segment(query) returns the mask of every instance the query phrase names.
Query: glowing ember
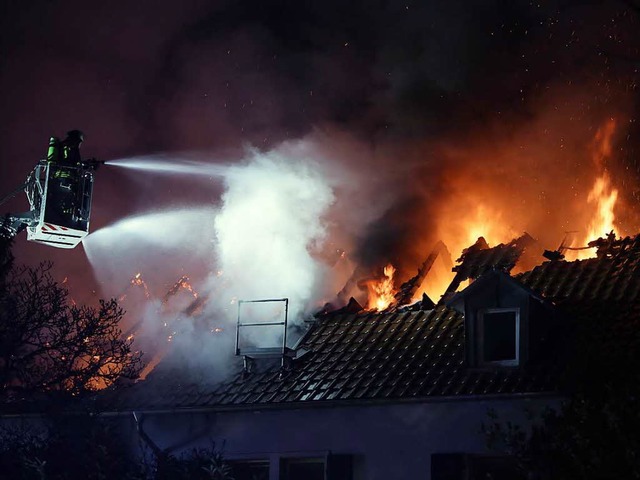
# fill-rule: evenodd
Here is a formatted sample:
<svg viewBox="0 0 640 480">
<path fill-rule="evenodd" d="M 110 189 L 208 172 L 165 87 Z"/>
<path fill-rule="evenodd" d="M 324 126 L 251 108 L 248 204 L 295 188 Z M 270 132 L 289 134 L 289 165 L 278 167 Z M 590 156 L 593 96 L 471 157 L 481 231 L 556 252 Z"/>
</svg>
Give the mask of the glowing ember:
<svg viewBox="0 0 640 480">
<path fill-rule="evenodd" d="M 144 292 L 146 298 L 150 298 L 150 293 L 147 286 L 145 282 L 142 278 L 141 272 L 139 272 L 130 280 L 130 284 L 134 287 L 138 287 L 143 288 Z M 119 297 L 118 301 L 123 301 L 127 298 L 127 294 L 125 293 Z"/>
<path fill-rule="evenodd" d="M 194 298 L 198 298 L 198 293 L 194 290 L 192 286 L 188 281 L 188 277 L 182 277 L 184 278 L 180 283 L 180 287 L 183 289 L 187 290 L 192 294 Z"/>
<path fill-rule="evenodd" d="M 368 308 L 371 310 L 384 311 L 394 300 L 394 290 L 393 279 L 395 272 L 395 268 L 390 264 L 383 268 L 384 277 L 380 280 L 367 283 L 368 291 Z"/>
<path fill-rule="evenodd" d="M 191 285 L 189 281 L 189 276 L 183 275 L 172 287 L 165 295 L 163 299 L 163 303 L 166 304 L 172 296 L 176 295 L 180 290 L 185 290 L 189 292 L 196 299 L 198 298 L 198 294 Z"/>
</svg>

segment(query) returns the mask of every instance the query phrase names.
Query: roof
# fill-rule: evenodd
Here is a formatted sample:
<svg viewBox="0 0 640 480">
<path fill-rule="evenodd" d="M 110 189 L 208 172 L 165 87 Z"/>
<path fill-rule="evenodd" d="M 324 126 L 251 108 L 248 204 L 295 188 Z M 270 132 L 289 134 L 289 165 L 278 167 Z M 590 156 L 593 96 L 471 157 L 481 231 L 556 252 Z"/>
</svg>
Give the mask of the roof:
<svg viewBox="0 0 640 480">
<path fill-rule="evenodd" d="M 453 305 L 460 300 L 482 288 L 486 284 L 495 280 L 524 291 L 533 298 L 543 302 L 545 299 L 538 291 L 534 290 L 525 284 L 508 274 L 500 270 L 489 270 L 466 288 L 444 299 L 443 300 L 445 304 L 454 308 Z"/>
<path fill-rule="evenodd" d="M 218 384 L 205 384 L 159 366 L 146 379 L 128 388 L 113 389 L 98 396 L 99 408 L 103 411 L 252 408 L 313 406 L 378 402 L 421 401 L 494 395 L 538 394 L 555 392 L 559 384 L 559 369 L 551 363 L 526 364 L 519 367 L 470 368 L 465 364 L 464 317 L 443 303 L 433 309 L 401 310 L 378 313 L 347 308 L 318 317 L 296 348 L 296 355 L 283 370 L 279 362 L 260 361 L 247 374 L 239 364 L 235 374 Z M 614 242 L 610 239 L 598 245 L 598 258 L 579 261 L 548 261 L 527 272 L 513 276 L 502 268 L 494 269 L 486 259 L 482 261 L 484 274 L 497 275 L 579 319 L 587 319 L 606 329 L 612 320 L 624 319 L 623 326 L 640 324 L 640 236 Z M 512 265 L 512 250 L 499 245 L 498 266 Z"/>
<path fill-rule="evenodd" d="M 519 281 L 538 292 L 545 297 L 558 303 L 580 303 L 594 301 L 601 303 L 637 303 L 640 292 L 640 235 L 632 239 L 628 238 L 621 241 L 628 244 L 629 248 L 614 250 L 609 253 L 600 252 L 600 257 L 570 262 L 564 261 L 553 261 L 545 262 L 529 271 L 516 276 Z"/>
<path fill-rule="evenodd" d="M 534 394 L 554 391 L 558 385 L 558 369 L 549 364 L 528 365 L 515 368 L 472 369 L 464 365 L 464 320 L 461 314 L 443 304 L 434 309 L 359 313 L 346 309 L 320 317 L 303 338 L 297 352 L 307 352 L 282 371 L 279 363 L 268 365 L 260 363 L 254 372 L 237 374 L 230 380 L 211 387 L 204 387 L 197 383 L 177 383 L 165 374 L 153 372 L 148 380 L 110 397 L 109 408 L 113 410 L 184 408 L 251 408 L 271 406 L 292 406 L 381 401 L 419 400 L 484 395 Z M 607 320 L 634 312 L 634 318 L 640 318 L 640 236 L 615 242 L 603 241 L 598 246 L 598 258 L 573 262 L 561 261 L 546 262 L 522 274 L 510 276 L 508 272 L 522 252 L 522 242 L 514 242 L 489 249 L 468 250 L 457 272 L 466 275 L 499 275 L 533 295 L 574 315 L 595 318 L 605 326 Z"/>
<path fill-rule="evenodd" d="M 247 374 L 239 374 L 229 381 L 210 389 L 202 388 L 195 384 L 184 384 L 177 388 L 164 378 L 151 378 L 110 399 L 109 408 L 115 410 L 247 406 L 255 406 L 362 401 L 422 399 L 457 396 L 551 392 L 555 387 L 553 369 L 544 365 L 514 369 L 469 369 L 464 367 L 464 324 L 462 315 L 444 305 L 429 311 L 330 315 L 315 324 L 303 340 L 298 350 L 308 352 L 282 372 L 279 364 Z"/>
</svg>

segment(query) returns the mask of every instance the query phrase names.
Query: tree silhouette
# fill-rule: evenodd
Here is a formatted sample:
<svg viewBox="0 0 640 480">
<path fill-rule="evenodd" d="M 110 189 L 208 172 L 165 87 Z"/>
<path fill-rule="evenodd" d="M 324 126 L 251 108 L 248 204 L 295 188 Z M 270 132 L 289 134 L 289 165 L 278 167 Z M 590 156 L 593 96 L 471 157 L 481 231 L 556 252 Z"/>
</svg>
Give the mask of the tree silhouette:
<svg viewBox="0 0 640 480">
<path fill-rule="evenodd" d="M 123 339 L 119 325 L 125 312 L 114 299 L 108 301 L 100 300 L 99 307 L 77 306 L 70 301 L 67 289 L 54 280 L 51 274 L 52 263 L 42 263 L 36 267 L 16 266 L 11 251 L 12 242 L 9 236 L 0 234 L 0 397 L 5 403 L 31 398 L 36 394 L 44 392 L 64 392 L 76 396 L 108 386 L 121 377 L 136 378 L 142 367 L 142 353 L 132 349 L 132 339 Z"/>
</svg>

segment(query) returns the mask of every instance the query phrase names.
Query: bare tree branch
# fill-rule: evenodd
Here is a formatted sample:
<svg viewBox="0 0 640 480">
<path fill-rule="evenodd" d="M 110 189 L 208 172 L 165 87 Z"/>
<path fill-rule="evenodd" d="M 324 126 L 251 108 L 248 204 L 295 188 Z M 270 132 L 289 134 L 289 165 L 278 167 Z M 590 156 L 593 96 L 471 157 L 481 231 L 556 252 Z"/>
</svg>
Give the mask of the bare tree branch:
<svg viewBox="0 0 640 480">
<path fill-rule="evenodd" d="M 44 263 L 36 267 L 14 267 L 10 253 L 3 252 L 0 239 L 0 258 L 9 258 L 11 263 L 0 269 L 0 393 L 7 400 L 38 392 L 61 391 L 76 396 L 111 385 L 119 378 L 136 378 L 142 367 L 142 353 L 133 349 L 132 340 L 123 338 L 119 324 L 125 313 L 115 299 L 107 301 L 101 300 L 97 308 L 70 304 L 67 290 L 56 282 L 51 275 L 52 264 Z"/>
</svg>

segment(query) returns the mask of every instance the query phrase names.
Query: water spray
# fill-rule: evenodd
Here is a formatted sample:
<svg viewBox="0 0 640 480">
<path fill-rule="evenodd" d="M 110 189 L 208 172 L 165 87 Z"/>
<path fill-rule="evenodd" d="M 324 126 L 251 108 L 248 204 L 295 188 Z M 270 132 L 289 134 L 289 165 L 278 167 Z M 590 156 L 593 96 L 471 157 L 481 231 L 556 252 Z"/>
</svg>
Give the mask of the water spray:
<svg viewBox="0 0 640 480">
<path fill-rule="evenodd" d="M 136 157 L 106 161 L 105 164 L 108 165 L 162 174 L 207 176 L 212 177 L 223 177 L 229 169 L 228 166 L 189 160 L 166 160 L 164 156 L 145 156 L 141 157 Z"/>
<path fill-rule="evenodd" d="M 317 164 L 305 158 L 272 152 L 264 153 L 252 151 L 247 161 L 232 165 L 220 165 L 194 161 L 172 161 L 155 157 L 141 157 L 107 161 L 108 165 L 160 173 L 215 176 L 221 178 L 225 188 L 220 208 L 189 207 L 149 213 L 124 219 L 91 235 L 84 244 L 87 255 L 102 284 L 116 282 L 112 288 L 117 289 L 136 271 L 143 270 L 143 259 L 150 270 L 167 269 L 166 257 L 171 257 L 170 266 L 180 257 L 196 259 L 211 272 L 224 271 L 224 286 L 221 293 L 218 277 L 212 274 L 208 281 L 210 289 L 225 297 L 225 305 L 234 298 L 249 298 L 287 296 L 291 298 L 293 315 L 300 313 L 313 294 L 321 269 L 309 252 L 308 246 L 322 241 L 326 232 L 322 216 L 334 199 L 332 190 Z"/>
</svg>

